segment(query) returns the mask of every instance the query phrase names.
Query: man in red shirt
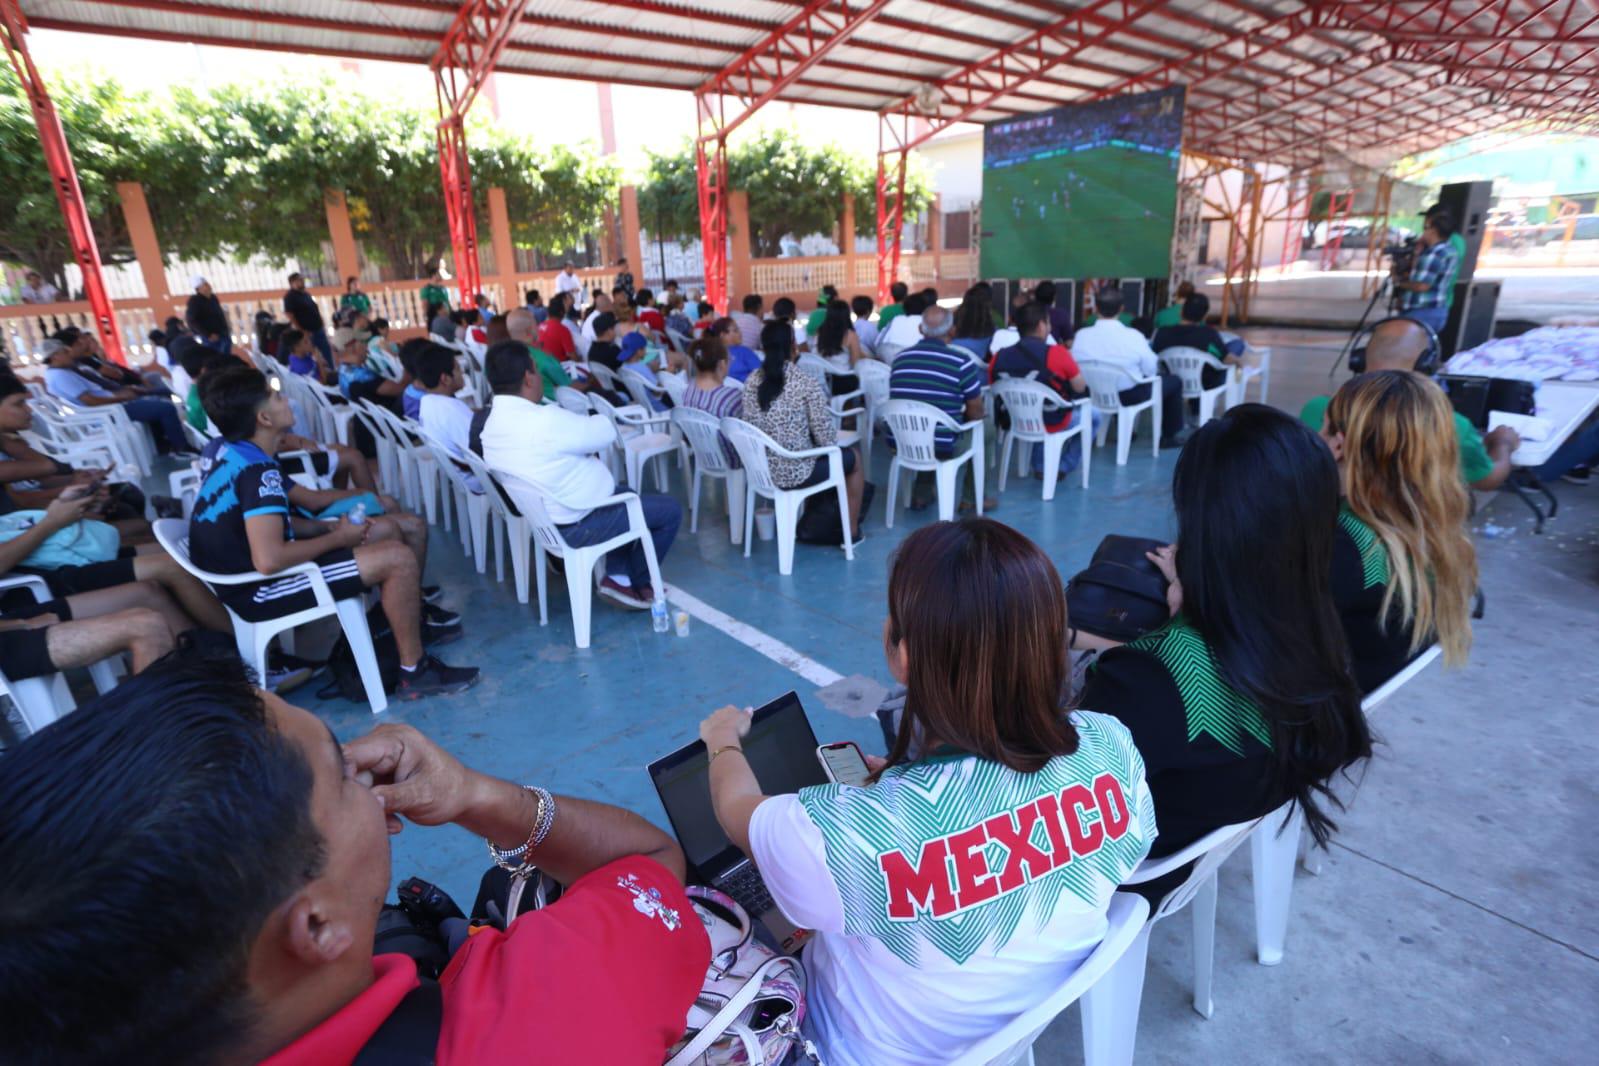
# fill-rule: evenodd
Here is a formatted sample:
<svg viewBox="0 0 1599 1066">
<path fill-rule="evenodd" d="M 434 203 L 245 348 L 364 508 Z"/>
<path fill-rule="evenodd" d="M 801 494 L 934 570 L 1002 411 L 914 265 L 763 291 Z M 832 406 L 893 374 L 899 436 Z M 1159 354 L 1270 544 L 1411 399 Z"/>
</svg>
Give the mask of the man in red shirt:
<svg viewBox="0 0 1599 1066">
<path fill-rule="evenodd" d="M 532 790 L 470 770 L 410 727 L 389 723 L 342 748 L 322 720 L 254 687 L 238 659 L 209 660 L 193 651 L 176 653 L 8 751 L 0 762 L 0 992 L 7 1006 L 6 1057 L 26 1061 L 306 1064 L 344 1066 L 356 1058 L 420 982 L 409 956 L 373 956 L 374 930 L 391 877 L 388 835 L 403 824 L 457 824 L 504 852 L 536 839 L 524 858 L 568 887 L 559 902 L 468 938 L 438 980 L 435 1062 L 442 1066 L 502 1062 L 659 1063 L 680 1035 L 709 963 L 708 939 L 681 886 L 684 859 L 672 839 L 634 814 L 605 805 Z"/>
<path fill-rule="evenodd" d="M 565 323 L 570 297 L 565 293 L 558 293 L 549 301 L 547 318 L 539 328 L 539 347 L 549 355 L 561 361 L 571 361 L 577 358 L 576 345 L 571 331 Z"/>
<path fill-rule="evenodd" d="M 659 342 L 664 340 L 666 326 L 665 319 L 661 312 L 655 305 L 655 299 L 652 290 L 645 288 L 638 291 L 636 298 L 636 319 L 651 330 L 653 341 Z"/>
<path fill-rule="evenodd" d="M 1081 397 L 1087 390 L 1086 379 L 1065 344 L 1050 344 L 1048 339 L 1051 333 L 1050 308 L 1034 300 L 1017 308 L 1013 319 L 1021 336 L 1017 343 L 999 351 L 990 362 L 990 381 L 1005 377 L 1025 378 L 1036 372 L 1035 380 L 1052 388 L 1068 402 Z M 1046 431 L 1051 433 L 1065 432 L 1071 425 L 1072 413 L 1070 409 L 1045 409 L 1044 418 Z M 1064 473 L 1076 468 L 1080 454 L 1075 441 L 1062 450 L 1060 472 Z M 1032 465 L 1036 474 L 1042 471 L 1043 446 L 1035 445 Z"/>
</svg>

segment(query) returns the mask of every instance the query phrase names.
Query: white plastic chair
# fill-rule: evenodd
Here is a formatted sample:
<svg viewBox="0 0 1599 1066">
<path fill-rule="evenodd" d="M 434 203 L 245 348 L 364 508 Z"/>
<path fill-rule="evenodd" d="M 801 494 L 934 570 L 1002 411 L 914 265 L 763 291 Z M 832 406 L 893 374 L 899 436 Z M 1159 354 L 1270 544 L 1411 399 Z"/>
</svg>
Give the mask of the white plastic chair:
<svg viewBox="0 0 1599 1066">
<path fill-rule="evenodd" d="M 1134 385 L 1149 385 L 1150 398 L 1134 405 L 1125 405 L 1121 402 L 1119 383 L 1124 379 L 1124 371 L 1117 364 L 1083 359 L 1078 365 L 1087 383 L 1094 408 L 1105 416 L 1098 431 L 1096 445 L 1104 445 L 1113 417 L 1117 425 L 1117 465 L 1126 465 L 1138 414 L 1146 410 L 1151 412 L 1151 452 L 1158 457 L 1164 416 L 1161 383 L 1158 375 L 1137 379 Z"/>
<path fill-rule="evenodd" d="M 885 363 L 875 359 L 863 359 L 856 363 L 855 372 L 860 384 L 867 413 L 867 424 L 862 427 L 862 441 L 869 467 L 869 457 L 870 441 L 877 423 L 880 419 L 882 406 L 891 399 L 891 368 Z"/>
<path fill-rule="evenodd" d="M 477 573 L 486 573 L 488 553 L 487 541 L 489 518 L 489 502 L 486 491 L 475 491 L 471 475 L 462 466 L 449 446 L 424 430 L 419 430 L 418 434 L 433 460 L 433 466 L 423 472 L 425 479 L 437 484 L 437 478 L 442 476 L 445 488 L 443 507 L 446 517 L 449 513 L 452 493 L 466 551 L 474 560 Z M 424 494 L 431 501 L 431 494 Z M 480 477 L 478 488 L 482 488 Z"/>
<path fill-rule="evenodd" d="M 807 353 L 800 355 L 795 365 L 816 380 L 827 397 L 829 410 L 839 434 L 837 442 L 843 448 L 862 442 L 864 459 L 869 459 L 870 445 L 866 441 L 868 427 L 865 420 L 869 417 L 865 390 L 861 387 L 842 393 L 834 394 L 832 380 L 837 377 L 856 376 L 854 370 L 846 371 L 840 370 L 825 358 L 816 354 Z M 843 429 L 845 419 L 856 419 L 856 429 Z"/>
<path fill-rule="evenodd" d="M 1081 1000 L 1085 1020 L 1089 1015 L 1093 1005 L 1107 993 L 1101 990 L 1102 980 L 1136 944 L 1142 931 L 1147 928 L 1148 903 L 1140 895 L 1119 892 L 1112 895 L 1107 915 L 1108 927 L 1105 937 L 1062 985 L 1043 1002 L 1017 1016 L 1003 1028 L 948 1060 L 954 1066 L 1033 1066 L 1032 1045 L 1053 1020 L 1075 1002 Z M 1088 1066 L 1098 1066 L 1091 1056 Z"/>
<path fill-rule="evenodd" d="M 1368 718 L 1401 688 L 1423 671 L 1442 655 L 1441 645 L 1435 644 L 1423 651 L 1414 659 L 1380 686 L 1365 696 L 1362 702 L 1362 711 Z M 1307 872 L 1319 876 L 1322 866 L 1322 852 L 1316 848 L 1310 835 L 1306 832 L 1300 839 L 1300 863 Z M 1275 938 L 1279 953 L 1285 936 L 1287 903 L 1282 907 L 1284 931 Z M 1280 871 L 1274 871 L 1263 876 L 1269 876 L 1281 883 L 1282 875 Z M 1292 869 L 1291 859 L 1286 889 L 1291 890 Z M 1257 879 L 1264 875 L 1262 871 L 1257 871 Z"/>
<path fill-rule="evenodd" d="M 687 385 L 675 373 L 664 372 L 659 375 L 659 383 L 652 383 L 636 370 L 630 366 L 623 368 L 619 378 L 637 407 L 654 420 L 669 416 L 672 407 L 680 404 Z M 679 469 L 686 470 L 689 462 L 689 449 L 681 434 L 668 419 L 665 424 L 677 450 Z M 667 400 L 664 410 L 657 410 L 653 402 L 656 398 Z"/>
<path fill-rule="evenodd" d="M 741 544 L 744 523 L 742 510 L 745 494 L 745 475 L 743 469 L 730 462 L 723 443 L 719 418 L 705 411 L 679 406 L 671 412 L 672 421 L 692 447 L 694 456 L 690 501 L 691 505 L 691 534 L 696 532 L 702 477 L 724 480 L 732 544 Z"/>
<path fill-rule="evenodd" d="M 723 418 L 720 423 L 722 431 L 740 457 L 745 473 L 744 530 L 744 553 L 747 558 L 751 554 L 754 505 L 757 497 L 772 499 L 774 504 L 780 575 L 792 574 L 798 515 L 807 497 L 832 489 L 836 492 L 843 531 L 842 546 L 848 560 L 853 560 L 853 541 L 850 537 L 848 499 L 843 470 L 842 449 L 836 444 L 795 451 L 787 450 L 752 424 L 733 418 Z M 816 485 L 790 489 L 779 488 L 772 477 L 768 458 L 772 456 L 794 459 L 826 457 L 829 475 Z"/>
<path fill-rule="evenodd" d="M 350 446 L 350 425 L 356 416 L 356 408 L 346 400 L 338 390 L 306 376 L 300 376 L 304 395 L 312 399 L 317 408 L 319 418 L 323 426 L 321 440 L 334 440 L 345 446 Z"/>
<path fill-rule="evenodd" d="M 642 505 L 636 492 L 619 493 L 597 503 L 596 508 L 619 503 L 626 505 L 630 525 L 627 531 L 597 545 L 580 547 L 570 545 L 548 513 L 541 493 L 533 486 L 509 474 L 495 473 L 515 501 L 532 530 L 535 552 L 531 562 L 537 585 L 541 626 L 548 625 L 546 552 L 562 558 L 572 611 L 576 646 L 581 650 L 590 646 L 592 601 L 597 573 L 607 553 L 635 541 L 640 541 L 644 550 L 652 588 L 657 600 L 664 600 L 665 593 L 652 540 L 643 516 Z M 524 561 L 518 572 L 518 602 L 527 603 L 527 540 L 525 536 L 512 538 L 513 561 L 520 555 Z"/>
<path fill-rule="evenodd" d="M 1146 859 L 1123 883 L 1129 885 L 1154 881 L 1190 863 L 1195 864 L 1187 879 L 1164 897 L 1115 964 L 1096 986 L 1094 1000 L 1084 1000 L 1083 1025 L 1086 1062 L 1127 1066 L 1132 1063 L 1144 980 L 1150 932 L 1157 922 L 1192 904 L 1194 956 L 1194 1009 L 1207 1019 L 1212 1013 L 1211 985 L 1217 888 L 1216 872 L 1223 863 L 1263 821 L 1257 819 L 1219 828 L 1180 851 L 1158 859 Z"/>
<path fill-rule="evenodd" d="M 1245 355 L 1254 358 L 1254 363 L 1245 363 L 1235 368 L 1235 378 L 1232 397 L 1229 406 L 1245 402 L 1247 390 L 1250 382 L 1258 379 L 1260 388 L 1260 403 L 1265 404 L 1269 402 L 1269 389 L 1272 349 L 1268 346 L 1257 348 L 1246 344 Z"/>
<path fill-rule="evenodd" d="M 255 671 L 258 678 L 264 678 L 267 672 L 266 653 L 272 637 L 291 632 L 295 627 L 330 616 L 337 617 L 351 648 L 372 712 L 376 714 L 386 710 L 387 700 L 367 621 L 364 597 L 334 600 L 327 583 L 315 561 L 283 569 L 270 577 L 276 579 L 298 574 L 304 575 L 316 600 L 312 607 L 264 622 L 254 623 L 243 620 L 231 608 L 227 608 L 240 655 Z M 152 525 L 161 547 L 192 575 L 212 587 L 244 585 L 267 580 L 268 576 L 254 571 L 238 574 L 219 574 L 201 569 L 192 562 L 188 548 L 187 523 L 182 519 L 160 519 Z"/>
<path fill-rule="evenodd" d="M 603 388 L 612 394 L 619 395 L 627 392 L 619 380 L 616 373 L 602 363 L 590 361 L 583 364 L 593 378 L 598 381 Z"/>
<path fill-rule="evenodd" d="M 593 409 L 588 396 L 576 388 L 561 386 L 556 389 L 555 402 L 563 408 L 574 413 L 588 415 Z"/>
<path fill-rule="evenodd" d="M 1012 449 L 1017 442 L 1044 446 L 1042 500 L 1053 500 L 1058 479 L 1061 454 L 1069 440 L 1078 439 L 1081 453 L 1081 482 L 1084 489 L 1088 489 L 1091 460 L 1089 433 L 1092 422 L 1089 400 L 1065 401 L 1050 387 L 1030 379 L 1002 377 L 992 385 L 992 396 L 1004 404 L 1010 420 L 1010 428 L 1005 431 L 999 465 L 999 489 L 1004 492 Z M 1071 409 L 1071 425 L 1064 431 L 1050 433 L 1044 420 L 1046 410 Z M 1018 451 L 1018 474 L 1022 472 L 1030 458 L 1032 448 L 1024 447 Z"/>
<path fill-rule="evenodd" d="M 51 672 L 37 677 L 13 680 L 0 673 L 0 694 L 10 697 L 24 725 L 30 734 L 43 728 L 76 708 L 75 700 L 63 674 L 59 672 Z M 52 598 L 44 578 L 33 575 L 16 575 L 0 578 L 0 592 L 13 589 L 27 589 L 40 604 Z M 106 692 L 117 683 L 108 661 L 96 664 L 90 671 L 99 692 Z"/>
<path fill-rule="evenodd" d="M 93 447 L 102 448 L 114 456 L 117 465 L 127 465 L 140 471 L 141 476 L 148 476 L 139 446 L 109 414 L 103 415 L 96 410 L 77 413 L 66 413 L 50 400 L 33 400 L 28 402 L 34 416 L 32 432 L 49 446 L 41 449 L 51 454 Z"/>
<path fill-rule="evenodd" d="M 969 465 L 978 515 L 983 514 L 984 476 L 984 428 L 982 420 L 959 422 L 932 405 L 918 401 L 900 399 L 888 401 L 881 410 L 881 417 L 893 435 L 896 451 L 889 468 L 886 526 L 893 529 L 899 485 L 903 471 L 931 471 L 935 473 L 939 519 L 945 521 L 953 520 L 958 498 L 958 481 L 962 465 Z M 966 447 L 941 460 L 936 453 L 936 431 L 940 427 L 958 434 L 971 433 Z"/>
<path fill-rule="evenodd" d="M 380 424 L 390 439 L 402 484 L 402 496 L 405 507 L 413 512 L 420 509 L 425 484 L 436 481 L 438 475 L 433 454 L 422 445 L 420 426 L 371 401 L 363 401 L 372 417 Z"/>
<path fill-rule="evenodd" d="M 662 457 L 678 449 L 678 443 L 666 429 L 671 423 L 668 413 L 653 414 L 640 405 L 613 406 L 605 397 L 595 393 L 588 396 L 594 408 L 611 422 L 617 433 L 615 448 L 619 450 L 623 460 L 627 484 L 632 489 L 642 492 L 643 470 L 650 459 L 659 460 L 653 466 L 658 491 L 667 492 L 665 463 Z"/>
<path fill-rule="evenodd" d="M 674 407 L 682 406 L 689 383 L 685 375 L 670 371 L 658 373 L 658 382 Z"/>
<path fill-rule="evenodd" d="M 667 395 L 665 389 L 660 385 L 650 382 L 641 374 L 630 366 L 624 366 L 617 378 L 633 402 L 648 412 L 657 413 L 653 400 L 664 399 Z"/>
<path fill-rule="evenodd" d="M 1198 399 L 1198 425 L 1202 426 L 1216 415 L 1218 402 L 1224 408 L 1232 396 L 1233 370 L 1208 352 L 1193 348 L 1179 346 L 1163 350 L 1157 357 L 1181 380 L 1184 400 Z M 1207 389 L 1202 384 L 1203 369 L 1220 370 L 1224 372 L 1224 380 L 1220 385 Z"/>
</svg>

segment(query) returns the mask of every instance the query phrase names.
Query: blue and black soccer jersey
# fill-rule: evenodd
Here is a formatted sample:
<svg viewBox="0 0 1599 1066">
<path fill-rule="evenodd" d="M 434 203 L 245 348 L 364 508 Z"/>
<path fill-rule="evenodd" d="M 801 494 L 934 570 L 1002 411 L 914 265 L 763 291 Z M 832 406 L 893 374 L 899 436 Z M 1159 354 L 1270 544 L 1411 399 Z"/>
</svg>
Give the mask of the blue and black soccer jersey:
<svg viewBox="0 0 1599 1066">
<path fill-rule="evenodd" d="M 289 503 L 282 473 L 276 460 L 250 441 L 221 443 L 209 457 L 202 456 L 202 480 L 190 524 L 190 553 L 195 565 L 219 574 L 243 573 L 254 569 L 245 524 L 247 518 L 264 515 L 280 515 L 285 540 L 293 540 Z"/>
</svg>

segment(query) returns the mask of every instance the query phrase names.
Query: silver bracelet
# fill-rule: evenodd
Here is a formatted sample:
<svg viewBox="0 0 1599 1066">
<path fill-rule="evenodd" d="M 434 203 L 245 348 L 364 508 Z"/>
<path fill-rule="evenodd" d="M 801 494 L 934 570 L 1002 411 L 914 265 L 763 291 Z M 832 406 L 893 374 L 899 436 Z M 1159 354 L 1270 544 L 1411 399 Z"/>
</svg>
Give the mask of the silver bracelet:
<svg viewBox="0 0 1599 1066">
<path fill-rule="evenodd" d="M 538 801 L 538 813 L 527 840 L 517 848 L 506 850 L 498 849 L 491 840 L 485 839 L 491 859 L 501 868 L 513 873 L 532 865 L 526 857 L 545 841 L 553 825 L 557 811 L 555 800 L 549 791 L 539 786 L 523 785 L 524 789 L 534 794 Z M 520 865 L 512 865 L 521 860 Z"/>
</svg>

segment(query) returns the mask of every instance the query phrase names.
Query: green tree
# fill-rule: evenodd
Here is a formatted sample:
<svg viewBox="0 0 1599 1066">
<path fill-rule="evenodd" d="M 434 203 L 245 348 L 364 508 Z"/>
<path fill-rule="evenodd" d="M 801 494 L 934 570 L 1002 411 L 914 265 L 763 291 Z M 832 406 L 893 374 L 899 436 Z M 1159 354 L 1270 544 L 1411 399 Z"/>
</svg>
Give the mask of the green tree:
<svg viewBox="0 0 1599 1066">
<path fill-rule="evenodd" d="M 103 263 L 130 262 L 133 253 L 114 183 L 137 179 L 150 137 L 149 109 L 143 97 L 127 95 L 115 81 L 69 81 L 57 87 L 55 104 L 73 154 L 78 178 Z M 10 64 L 0 66 L 0 258 L 34 268 L 67 294 L 65 267 L 74 260 L 30 108 Z"/>
<path fill-rule="evenodd" d="M 752 250 L 756 256 L 777 256 L 783 234 L 832 233 L 838 223 L 843 192 L 853 193 L 856 204 L 856 232 L 863 235 L 875 232 L 876 156 L 853 155 L 834 145 L 818 147 L 806 144 L 787 128 L 772 128 L 733 142 L 728 149 L 730 187 L 749 193 Z M 650 154 L 640 194 L 641 219 L 646 228 L 660 227 L 665 235 L 684 241 L 699 237 L 696 169 L 692 142 L 686 142 L 672 154 Z M 907 173 L 905 219 L 915 219 L 931 202 L 930 180 L 919 158 L 913 155 Z"/>
<path fill-rule="evenodd" d="M 279 263 L 293 258 L 321 261 L 327 236 L 324 190 L 342 189 L 366 251 L 394 276 L 417 277 L 449 247 L 432 112 L 345 92 L 329 80 L 226 86 L 204 92 L 178 87 L 166 98 L 125 91 L 112 80 L 67 80 L 52 86 L 94 223 L 103 262 L 116 264 L 133 257 L 114 186 L 117 181 L 143 181 L 164 252 L 182 258 L 262 255 Z M 480 120 L 468 132 L 480 231 L 487 234 L 487 188 L 505 188 L 515 241 L 526 247 L 573 245 L 597 227 L 620 182 L 615 163 L 564 145 L 541 151 L 530 141 Z M 0 80 L 0 257 L 35 266 L 61 287 L 70 252 L 29 110 L 13 73 L 6 67 Z"/>
</svg>

